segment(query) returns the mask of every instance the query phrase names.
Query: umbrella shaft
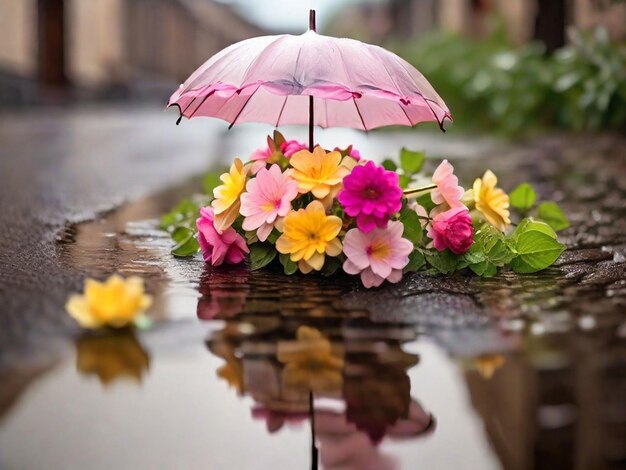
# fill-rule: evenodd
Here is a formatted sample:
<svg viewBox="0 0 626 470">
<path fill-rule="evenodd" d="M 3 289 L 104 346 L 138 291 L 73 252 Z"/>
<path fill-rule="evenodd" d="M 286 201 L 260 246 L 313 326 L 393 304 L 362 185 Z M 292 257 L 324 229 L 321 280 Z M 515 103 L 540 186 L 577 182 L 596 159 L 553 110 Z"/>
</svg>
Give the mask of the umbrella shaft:
<svg viewBox="0 0 626 470">
<path fill-rule="evenodd" d="M 314 100 L 313 96 L 309 96 L 309 151 L 313 153 L 314 145 Z"/>
</svg>

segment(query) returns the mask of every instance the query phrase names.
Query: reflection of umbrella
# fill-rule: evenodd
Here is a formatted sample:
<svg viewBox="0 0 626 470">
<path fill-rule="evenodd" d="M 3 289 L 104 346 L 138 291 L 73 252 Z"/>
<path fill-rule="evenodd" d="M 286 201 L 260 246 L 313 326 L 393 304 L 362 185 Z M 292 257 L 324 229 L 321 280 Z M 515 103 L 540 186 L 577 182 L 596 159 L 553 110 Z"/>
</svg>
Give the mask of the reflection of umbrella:
<svg viewBox="0 0 626 470">
<path fill-rule="evenodd" d="M 323 36 L 315 33 L 315 12 L 311 10 L 310 31 L 298 36 L 290 35 L 267 36 L 249 39 L 232 45 L 211 58 L 190 76 L 170 98 L 168 106 L 178 106 L 182 117 L 208 116 L 221 118 L 233 124 L 241 122 L 265 122 L 278 126 L 288 124 L 309 124 L 309 146 L 313 149 L 313 125 L 324 127 L 349 127 L 364 130 L 390 125 L 404 125 L 409 126 L 428 121 L 438 122 L 442 130 L 444 120 L 451 117 L 447 106 L 420 72 L 398 56 L 382 48 L 350 39 Z"/>
</svg>

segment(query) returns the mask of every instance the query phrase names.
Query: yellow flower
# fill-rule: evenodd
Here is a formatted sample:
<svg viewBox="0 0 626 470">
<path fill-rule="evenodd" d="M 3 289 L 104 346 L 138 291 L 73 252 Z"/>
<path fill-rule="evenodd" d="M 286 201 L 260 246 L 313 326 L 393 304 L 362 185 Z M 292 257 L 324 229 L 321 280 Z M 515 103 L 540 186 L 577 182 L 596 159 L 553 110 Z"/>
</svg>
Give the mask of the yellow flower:
<svg viewBox="0 0 626 470">
<path fill-rule="evenodd" d="M 481 213 L 490 224 L 504 232 L 511 223 L 509 216 L 509 196 L 501 189 L 496 187 L 497 181 L 496 175 L 492 171 L 487 170 L 482 179 L 478 178 L 474 181 L 473 189 L 475 205 L 476 209 Z"/>
<path fill-rule="evenodd" d="M 145 295 L 143 280 L 138 277 L 130 277 L 126 280 L 117 275 L 113 275 L 106 282 L 101 282 L 91 279 L 85 281 L 84 295 L 71 295 L 66 305 L 67 312 L 84 328 L 99 328 L 104 326 L 119 327 L 127 326 L 145 312 L 152 302 L 152 296 Z"/>
<path fill-rule="evenodd" d="M 279 227 L 283 233 L 276 241 L 276 249 L 283 254 L 290 254 L 290 258 L 293 262 L 297 262 L 300 269 L 305 274 L 315 270 L 319 271 L 323 267 L 326 253 L 330 256 L 338 256 L 342 250 L 342 245 L 337 236 L 342 228 L 342 221 L 339 217 L 326 215 L 323 205 L 320 201 L 313 201 L 304 209 L 289 212 Z"/>
<path fill-rule="evenodd" d="M 277 348 L 277 357 L 279 361 L 286 364 L 283 373 L 283 382 L 288 387 L 293 387 L 305 391 L 330 392 L 339 390 L 343 384 L 342 373 L 344 360 L 333 353 L 330 341 L 321 334 L 317 329 L 301 325 L 296 332 L 296 341 L 279 341 Z"/>
<path fill-rule="evenodd" d="M 79 338 L 76 343 L 76 349 L 77 353 L 76 366 L 78 372 L 84 375 L 97 375 L 102 385 L 108 385 L 118 379 L 125 377 L 140 383 L 143 375 L 148 371 L 150 359 L 148 354 L 137 340 L 132 332 L 117 333 L 104 336 L 87 336 Z"/>
<path fill-rule="evenodd" d="M 341 154 L 337 151 L 327 153 L 322 147 L 316 146 L 312 153 L 306 150 L 299 151 L 290 158 L 289 163 L 295 170 L 292 176 L 297 181 L 299 192 L 303 194 L 310 191 L 317 199 L 322 199 L 329 195 L 333 189 L 338 189 L 343 179 L 350 171 L 347 167 L 341 164 Z"/>
<path fill-rule="evenodd" d="M 223 173 L 219 178 L 224 184 L 216 187 L 213 192 L 215 198 L 212 202 L 212 206 L 214 210 L 214 225 L 216 230 L 221 233 L 232 225 L 239 214 L 240 206 L 240 196 L 245 189 L 247 171 L 240 159 L 236 158 L 228 173 Z"/>
</svg>

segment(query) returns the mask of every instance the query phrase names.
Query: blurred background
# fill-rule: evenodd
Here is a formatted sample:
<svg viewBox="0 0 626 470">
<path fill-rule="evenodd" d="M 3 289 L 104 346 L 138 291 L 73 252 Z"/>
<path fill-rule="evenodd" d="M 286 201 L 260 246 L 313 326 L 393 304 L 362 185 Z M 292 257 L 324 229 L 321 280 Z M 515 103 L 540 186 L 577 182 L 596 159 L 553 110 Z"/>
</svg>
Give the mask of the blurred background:
<svg viewBox="0 0 626 470">
<path fill-rule="evenodd" d="M 147 102 L 162 106 L 173 90 L 210 56 L 232 43 L 252 36 L 290 32 L 298 34 L 306 30 L 308 8 L 317 8 L 319 30 L 325 34 L 352 37 L 391 48 L 416 65 L 433 84 L 452 109 L 457 129 L 477 127 L 486 131 L 512 135 L 545 128 L 624 130 L 626 119 L 626 2 L 620 0 L 319 0 L 311 2 L 284 0 L 265 2 L 250 0 L 0 0 L 0 111 L 97 102 L 135 103 Z"/>
</svg>

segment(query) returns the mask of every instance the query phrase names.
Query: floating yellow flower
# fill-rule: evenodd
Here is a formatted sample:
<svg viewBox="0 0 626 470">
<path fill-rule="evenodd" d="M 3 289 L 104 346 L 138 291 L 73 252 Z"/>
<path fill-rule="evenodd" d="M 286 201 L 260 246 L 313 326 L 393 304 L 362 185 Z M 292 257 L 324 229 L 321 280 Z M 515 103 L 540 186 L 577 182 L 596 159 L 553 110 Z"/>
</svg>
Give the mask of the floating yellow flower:
<svg viewBox="0 0 626 470">
<path fill-rule="evenodd" d="M 496 187 L 497 181 L 496 175 L 492 171 L 487 170 L 482 179 L 478 178 L 475 181 L 473 187 L 473 194 L 476 208 L 485 218 L 490 224 L 504 232 L 511 223 L 509 216 L 509 196 L 501 189 Z"/>
<path fill-rule="evenodd" d="M 229 228 L 238 216 L 240 208 L 240 196 L 245 189 L 247 171 L 240 159 L 236 158 L 228 173 L 223 173 L 219 178 L 224 184 L 216 187 L 213 192 L 215 198 L 212 202 L 212 206 L 214 210 L 214 227 L 220 233 Z"/>
<path fill-rule="evenodd" d="M 107 385 L 121 378 L 129 378 L 139 383 L 149 367 L 150 357 L 138 341 L 132 332 L 117 333 L 104 336 L 87 336 L 79 338 L 76 343 L 76 350 L 77 354 L 76 365 L 77 371 L 84 375 L 97 375 L 102 385 Z"/>
<path fill-rule="evenodd" d="M 290 254 L 290 258 L 293 262 L 297 262 L 300 269 L 305 274 L 314 270 L 319 271 L 323 267 L 326 254 L 330 256 L 338 256 L 342 250 L 342 244 L 337 237 L 342 227 L 342 221 L 338 216 L 327 216 L 321 201 L 312 201 L 306 208 L 288 213 L 280 227 L 284 233 L 276 240 L 276 250 L 283 254 Z"/>
<path fill-rule="evenodd" d="M 67 312 L 84 328 L 99 328 L 104 326 L 123 327 L 128 325 L 140 317 L 152 303 L 152 296 L 145 295 L 143 280 L 138 277 L 130 277 L 126 279 L 114 274 L 106 282 L 101 282 L 91 279 L 85 281 L 84 295 L 71 295 L 66 305 Z"/>
<path fill-rule="evenodd" d="M 292 176 L 298 183 L 298 189 L 300 193 L 312 192 L 315 197 L 321 199 L 327 197 L 333 190 L 337 191 L 343 179 L 350 171 L 346 166 L 342 165 L 340 152 L 336 151 L 327 153 L 322 147 L 316 146 L 312 153 L 306 150 L 299 151 L 292 156 L 289 161 L 291 165 L 295 170 Z"/>
<path fill-rule="evenodd" d="M 301 325 L 296 332 L 296 341 L 279 341 L 277 348 L 277 357 L 279 361 L 286 364 L 283 373 L 283 381 L 287 387 L 293 387 L 305 391 L 328 392 L 339 390 L 343 384 L 342 373 L 344 360 L 333 353 L 330 341 L 321 334 L 317 329 Z"/>
</svg>

